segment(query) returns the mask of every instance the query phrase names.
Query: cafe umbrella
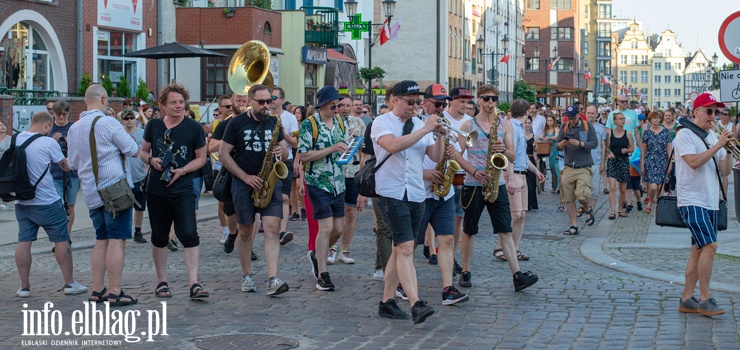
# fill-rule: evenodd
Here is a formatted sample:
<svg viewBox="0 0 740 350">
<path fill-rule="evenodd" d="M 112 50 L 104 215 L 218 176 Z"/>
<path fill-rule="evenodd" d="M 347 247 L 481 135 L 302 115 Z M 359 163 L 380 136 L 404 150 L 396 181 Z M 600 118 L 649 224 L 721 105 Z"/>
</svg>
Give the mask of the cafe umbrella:
<svg viewBox="0 0 740 350">
<path fill-rule="evenodd" d="M 181 58 L 204 57 L 227 57 L 227 55 L 213 51 L 204 49 L 200 47 L 181 44 L 176 42 L 173 42 L 125 54 L 125 57 L 156 59 L 174 59 Z M 176 63 L 173 71 L 175 79 L 176 77 Z"/>
</svg>

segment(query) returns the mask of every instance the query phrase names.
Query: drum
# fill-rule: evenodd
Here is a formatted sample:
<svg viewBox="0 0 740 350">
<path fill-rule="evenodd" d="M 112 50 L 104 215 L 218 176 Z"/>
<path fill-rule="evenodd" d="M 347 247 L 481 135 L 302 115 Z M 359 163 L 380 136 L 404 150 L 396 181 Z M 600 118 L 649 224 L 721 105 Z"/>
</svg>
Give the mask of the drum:
<svg viewBox="0 0 740 350">
<path fill-rule="evenodd" d="M 551 142 L 547 141 L 538 141 L 536 145 L 536 152 L 538 156 L 542 156 L 546 157 L 550 155 L 552 145 Z"/>
<path fill-rule="evenodd" d="M 454 174 L 454 175 L 452 183 L 453 186 L 462 186 L 464 183 L 466 172 L 464 171 L 459 171 Z"/>
</svg>

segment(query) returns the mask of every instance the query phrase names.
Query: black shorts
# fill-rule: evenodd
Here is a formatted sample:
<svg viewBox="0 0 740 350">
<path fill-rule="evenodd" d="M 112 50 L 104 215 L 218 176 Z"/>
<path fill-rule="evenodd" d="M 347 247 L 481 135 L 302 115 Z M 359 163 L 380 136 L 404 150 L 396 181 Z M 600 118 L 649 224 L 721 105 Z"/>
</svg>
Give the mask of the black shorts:
<svg viewBox="0 0 740 350">
<path fill-rule="evenodd" d="M 408 201 L 406 196 L 401 200 L 388 197 L 379 196 L 377 200 L 383 219 L 390 229 L 394 246 L 408 242 L 414 242 L 420 229 L 420 224 L 425 211 L 425 202 L 412 202 Z"/>
<path fill-rule="evenodd" d="M 288 170 L 288 174 L 284 180 L 283 178 L 280 182 L 282 183 L 281 191 L 282 195 L 290 197 L 292 189 L 292 185 L 294 177 L 293 174 L 294 173 L 293 166 L 293 158 L 284 162 Z"/>
<path fill-rule="evenodd" d="M 134 196 L 137 203 L 134 204 L 134 210 L 137 211 L 142 212 L 146 210 L 146 195 L 141 189 L 141 182 L 135 182 L 133 187 L 132 190 Z"/>
<path fill-rule="evenodd" d="M 465 214 L 463 221 L 463 229 L 464 233 L 472 236 L 478 233 L 479 227 L 479 223 L 483 210 L 487 208 L 492 224 L 494 233 L 508 233 L 512 232 L 510 206 L 507 189 L 505 185 L 499 185 L 499 191 L 497 199 L 494 203 L 489 203 L 484 200 L 483 191 L 483 187 L 479 186 L 464 186 L 461 195 L 461 201 Z"/>
<path fill-rule="evenodd" d="M 344 217 L 344 200 L 345 196 L 343 192 L 335 196 L 331 193 L 325 191 L 313 186 L 307 185 L 307 188 L 310 202 L 313 209 L 313 218 L 317 220 L 329 218 L 337 218 Z"/>
<path fill-rule="evenodd" d="M 420 245 L 424 244 L 427 226 L 431 225 L 434 231 L 435 236 L 448 235 L 454 235 L 455 210 L 456 204 L 454 195 L 453 197 L 447 200 L 441 199 L 427 198 L 425 201 L 425 210 L 419 227 L 419 231 L 416 238 L 416 243 Z"/>
<path fill-rule="evenodd" d="M 345 205 L 352 207 L 356 207 L 357 202 L 357 198 L 359 194 L 357 190 L 355 185 L 354 178 L 345 178 L 345 183 L 346 191 L 345 189 L 344 201 Z"/>
<path fill-rule="evenodd" d="M 641 177 L 639 176 L 630 176 L 630 180 L 627 183 L 626 189 L 631 190 L 636 190 L 641 191 L 642 187 L 641 181 Z"/>
<path fill-rule="evenodd" d="M 199 239 L 195 217 L 195 194 L 191 192 L 182 194 L 172 198 L 154 195 L 149 193 L 147 195 L 147 200 L 149 203 L 149 220 L 152 231 L 151 238 L 152 244 L 156 247 L 162 248 L 168 246 L 170 228 L 174 225 L 175 234 L 185 248 L 195 247 L 199 246 Z"/>
<path fill-rule="evenodd" d="M 283 202 L 280 188 L 274 188 L 270 202 L 266 207 L 261 209 L 256 207 L 252 198 L 253 188 L 234 176 L 232 182 L 231 190 L 233 201 L 233 206 L 236 212 L 237 220 L 238 224 L 245 225 L 252 225 L 255 221 L 255 216 L 258 212 L 262 217 L 273 217 L 282 218 L 282 204 Z M 276 181 L 276 187 L 281 187 L 281 181 Z"/>
</svg>

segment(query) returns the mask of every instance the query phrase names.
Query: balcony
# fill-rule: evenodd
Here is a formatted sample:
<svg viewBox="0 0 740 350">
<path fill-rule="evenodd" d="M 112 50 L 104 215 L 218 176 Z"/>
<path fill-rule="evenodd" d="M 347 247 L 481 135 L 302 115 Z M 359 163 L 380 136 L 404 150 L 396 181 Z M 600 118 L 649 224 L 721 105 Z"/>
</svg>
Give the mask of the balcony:
<svg viewBox="0 0 740 350">
<path fill-rule="evenodd" d="M 338 46 L 338 36 L 339 30 L 338 11 L 336 8 L 322 7 L 304 7 L 300 9 L 306 12 L 306 20 L 305 41 L 307 45 L 326 48 L 334 48 Z"/>
</svg>

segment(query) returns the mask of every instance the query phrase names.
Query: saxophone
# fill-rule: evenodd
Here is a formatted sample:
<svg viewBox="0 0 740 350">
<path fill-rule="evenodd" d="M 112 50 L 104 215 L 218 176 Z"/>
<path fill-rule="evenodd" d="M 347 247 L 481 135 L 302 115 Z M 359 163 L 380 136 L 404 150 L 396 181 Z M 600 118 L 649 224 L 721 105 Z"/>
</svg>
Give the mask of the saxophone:
<svg viewBox="0 0 740 350">
<path fill-rule="evenodd" d="M 272 151 L 277 144 L 278 136 L 281 131 L 281 120 L 279 116 L 276 116 L 277 120 L 274 128 L 272 132 L 272 138 L 266 152 L 260 172 L 257 176 L 263 179 L 262 186 L 254 190 L 252 196 L 256 208 L 266 208 L 269 204 L 274 191 L 277 180 L 286 178 L 288 174 L 287 166 L 273 155 Z"/>
<path fill-rule="evenodd" d="M 439 184 L 432 183 L 432 190 L 435 195 L 443 199 L 449 193 L 454 176 L 456 172 L 462 169 L 456 161 L 449 159 L 447 153 L 447 149 L 450 144 L 450 137 L 441 135 L 438 137 L 444 137 L 444 149 L 443 158 L 437 164 L 435 170 L 443 174 L 445 178 L 443 182 Z M 440 118 L 440 122 L 449 124 L 449 121 L 443 118 Z"/>
<path fill-rule="evenodd" d="M 496 201 L 499 193 L 499 182 L 502 170 L 506 169 L 508 165 L 508 159 L 504 154 L 495 152 L 494 144 L 498 139 L 498 132 L 497 130 L 500 123 L 500 119 L 498 116 L 498 111 L 494 111 L 494 117 L 491 123 L 488 148 L 488 155 L 490 155 L 490 161 L 486 163 L 486 167 L 485 171 L 488 177 L 488 181 L 484 184 L 483 189 L 484 200 L 487 202 L 492 203 Z"/>
</svg>

